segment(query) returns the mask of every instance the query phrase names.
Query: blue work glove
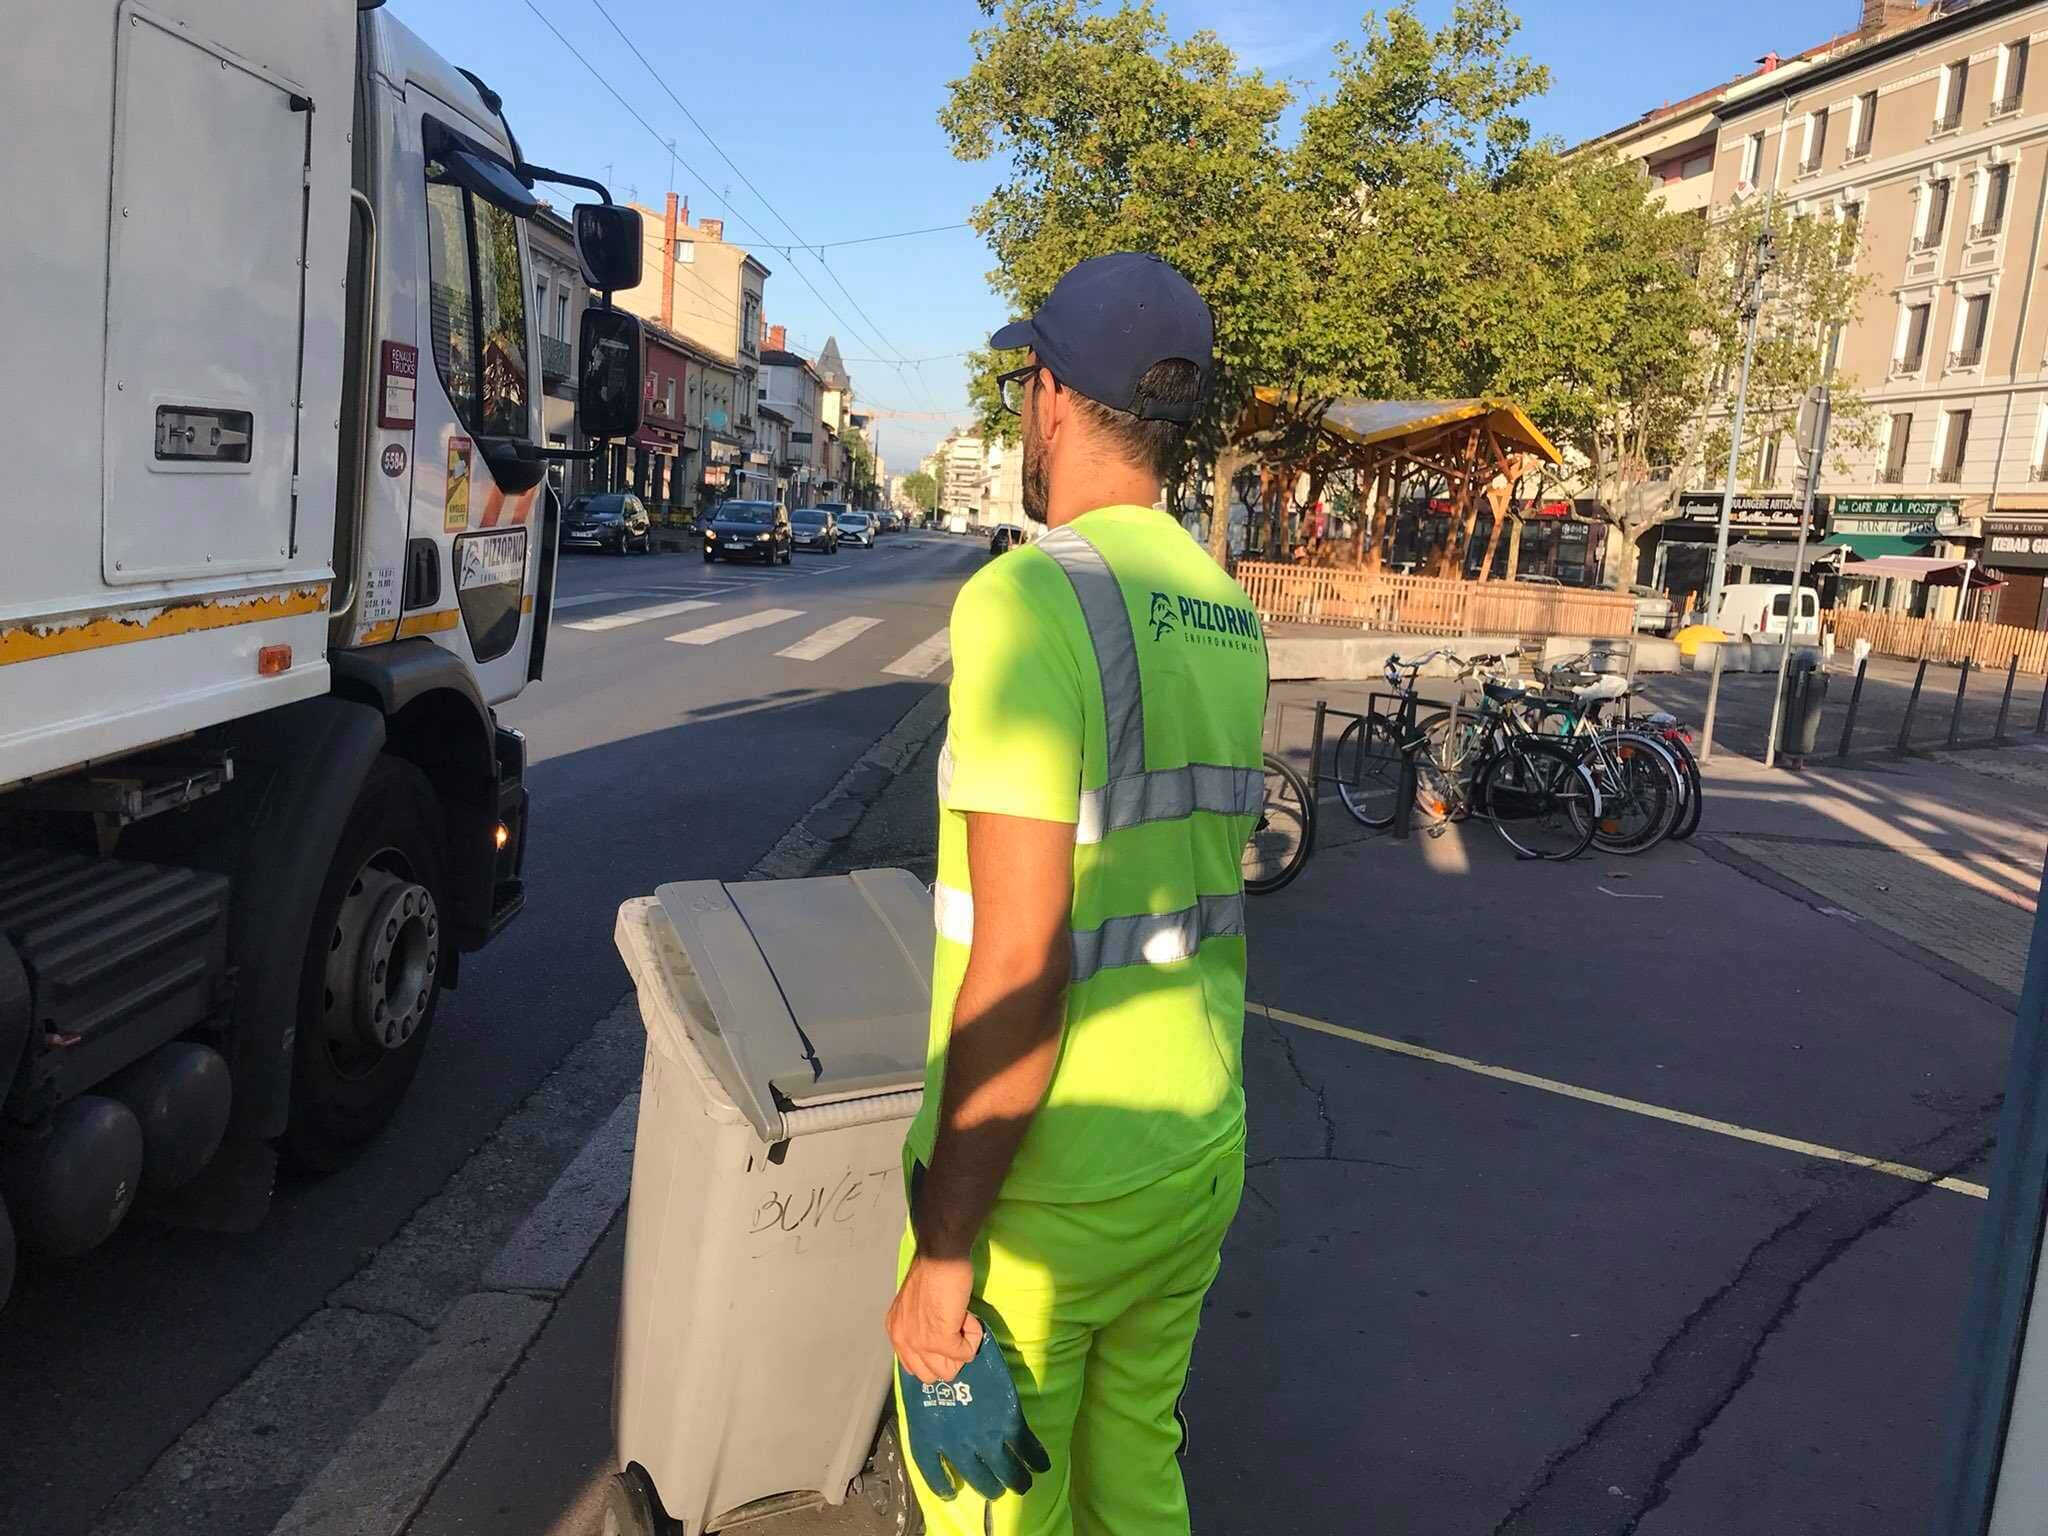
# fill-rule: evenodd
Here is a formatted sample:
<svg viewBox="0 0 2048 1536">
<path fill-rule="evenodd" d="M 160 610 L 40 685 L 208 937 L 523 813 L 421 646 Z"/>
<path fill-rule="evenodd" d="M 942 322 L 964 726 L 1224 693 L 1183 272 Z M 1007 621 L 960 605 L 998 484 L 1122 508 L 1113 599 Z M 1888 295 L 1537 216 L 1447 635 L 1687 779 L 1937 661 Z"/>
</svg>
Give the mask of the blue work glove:
<svg viewBox="0 0 2048 1536">
<path fill-rule="evenodd" d="M 943 1499 L 956 1497 L 961 1481 L 989 1500 L 999 1499 L 1006 1490 L 1021 1494 L 1032 1486 L 1032 1472 L 1048 1472 L 1051 1459 L 1025 1420 L 1009 1369 L 992 1332 L 985 1327 L 979 1349 L 953 1381 L 924 1385 L 898 1363 L 911 1455 L 928 1487 Z"/>
</svg>

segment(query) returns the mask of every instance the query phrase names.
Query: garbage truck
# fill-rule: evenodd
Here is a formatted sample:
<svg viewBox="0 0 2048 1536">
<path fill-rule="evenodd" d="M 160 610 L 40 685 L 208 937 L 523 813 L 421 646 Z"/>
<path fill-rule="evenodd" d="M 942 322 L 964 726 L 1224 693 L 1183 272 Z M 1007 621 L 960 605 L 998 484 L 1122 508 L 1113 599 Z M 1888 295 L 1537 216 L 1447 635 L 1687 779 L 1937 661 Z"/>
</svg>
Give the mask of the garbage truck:
<svg viewBox="0 0 2048 1536">
<path fill-rule="evenodd" d="M 641 222 L 594 181 L 527 163 L 496 93 L 440 57 L 372 0 L 84 0 L 13 9 L 0 101 L 4 370 L 0 413 L 17 435 L 0 507 L 0 1295 L 11 1287 L 17 1250 L 77 1255 L 107 1238 L 139 1202 L 173 1222 L 227 1226 L 259 1221 L 279 1154 L 317 1171 L 337 1168 L 394 1114 L 464 963 L 520 914 L 529 819 L 524 740 L 493 713 L 542 673 L 557 533 L 548 466 L 639 428 L 641 329 L 608 296 L 639 281 Z M 585 279 L 604 296 L 586 315 L 574 360 L 586 450 L 542 446 L 542 368 L 525 226 L 543 183 L 589 189 L 573 220 Z"/>
</svg>

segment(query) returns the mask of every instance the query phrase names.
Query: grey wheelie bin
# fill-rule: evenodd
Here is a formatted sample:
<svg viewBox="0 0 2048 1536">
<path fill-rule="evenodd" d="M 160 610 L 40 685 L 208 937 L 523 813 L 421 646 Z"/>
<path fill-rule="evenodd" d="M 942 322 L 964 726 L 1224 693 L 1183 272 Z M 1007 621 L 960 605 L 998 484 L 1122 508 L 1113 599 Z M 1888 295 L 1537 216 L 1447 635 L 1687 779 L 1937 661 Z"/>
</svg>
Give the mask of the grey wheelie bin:
<svg viewBox="0 0 2048 1536">
<path fill-rule="evenodd" d="M 908 871 L 879 869 L 842 877 L 777 882 L 672 884 L 620 908 L 616 939 L 637 986 L 647 1043 L 630 1198 L 613 1414 L 618 1471 L 608 1491 L 608 1525 L 621 1531 L 692 1536 L 784 1507 L 843 1502 L 867 1461 L 890 1393 L 892 1358 L 881 1320 L 891 1298 L 905 1210 L 900 1146 L 921 1100 L 933 948 L 930 896 Z M 870 1498 L 894 1483 L 900 1464 L 890 1435 L 880 1476 L 870 1475 Z"/>
</svg>

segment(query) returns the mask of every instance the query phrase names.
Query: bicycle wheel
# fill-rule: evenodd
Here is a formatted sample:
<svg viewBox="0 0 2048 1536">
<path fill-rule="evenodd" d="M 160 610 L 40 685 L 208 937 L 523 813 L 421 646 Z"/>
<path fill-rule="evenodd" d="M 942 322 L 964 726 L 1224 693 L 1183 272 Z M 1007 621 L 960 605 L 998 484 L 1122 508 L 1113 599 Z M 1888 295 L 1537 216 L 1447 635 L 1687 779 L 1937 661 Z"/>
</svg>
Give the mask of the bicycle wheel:
<svg viewBox="0 0 2048 1536">
<path fill-rule="evenodd" d="M 1446 710 L 1422 720 L 1419 727 L 1427 740 L 1428 750 L 1418 764 L 1418 808 L 1425 784 L 1434 773 L 1439 797 L 1447 802 L 1451 819 L 1464 820 L 1474 807 L 1476 774 L 1484 760 L 1490 734 L 1489 724 L 1476 713 L 1460 712 L 1455 733 L 1452 729 L 1452 715 Z"/>
<path fill-rule="evenodd" d="M 1669 836 L 1674 840 L 1683 841 L 1692 837 L 1700 825 L 1703 805 L 1703 785 L 1697 760 L 1690 748 L 1682 739 L 1667 741 L 1667 748 L 1677 760 L 1684 775 L 1686 800 Z"/>
<path fill-rule="evenodd" d="M 1675 823 L 1681 807 L 1683 784 L 1682 773 L 1663 744 L 1643 733 L 1611 730 L 1582 745 L 1582 760 L 1592 773 L 1600 794 L 1599 814 L 1593 826 L 1593 841 L 1605 852 L 1618 855 L 1640 854 L 1661 841 Z"/>
<path fill-rule="evenodd" d="M 1599 792 L 1592 776 L 1574 751 L 1553 740 L 1518 736 L 1480 769 L 1477 799 L 1482 814 L 1492 821 L 1503 839 L 1523 857 L 1553 861 L 1572 859 L 1589 847 L 1601 812 Z"/>
<path fill-rule="evenodd" d="M 1388 721 L 1383 716 L 1371 715 L 1349 721 L 1338 741 L 1332 766 L 1340 799 L 1353 817 L 1368 828 L 1383 829 L 1392 825 L 1400 785 L 1403 755 Z"/>
<path fill-rule="evenodd" d="M 1246 892 L 1260 894 L 1278 890 L 1297 876 L 1305 864 L 1315 842 L 1313 801 L 1302 777 L 1281 759 L 1269 754 L 1263 759 L 1264 791 L 1261 810 L 1240 859 Z"/>
</svg>

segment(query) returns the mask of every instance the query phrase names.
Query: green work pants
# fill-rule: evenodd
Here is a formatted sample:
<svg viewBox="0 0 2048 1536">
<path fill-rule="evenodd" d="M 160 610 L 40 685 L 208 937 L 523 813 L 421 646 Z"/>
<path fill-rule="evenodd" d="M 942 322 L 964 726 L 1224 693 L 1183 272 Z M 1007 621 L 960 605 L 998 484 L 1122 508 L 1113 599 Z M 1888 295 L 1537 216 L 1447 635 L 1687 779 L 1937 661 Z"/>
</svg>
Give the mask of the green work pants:
<svg viewBox="0 0 2048 1536">
<path fill-rule="evenodd" d="M 1025 1416 L 1053 1463 L 1025 1496 L 1007 1495 L 990 1505 L 965 1485 L 948 1501 L 926 1488 L 913 1463 L 907 1469 L 933 1536 L 1188 1536 L 1189 1512 L 1177 1457 L 1182 1434 L 1174 1412 L 1186 1378 L 1204 1296 L 1218 1271 L 1221 1244 L 1242 1197 L 1244 1144 L 1240 1138 L 1188 1167 L 1131 1193 L 1096 1202 L 1059 1203 L 998 1200 L 975 1254 L 975 1311 L 994 1332 L 1013 1374 Z M 899 1276 L 915 1250 L 908 1231 L 900 1253 Z M 898 1390 L 899 1432 L 909 1444 Z"/>
</svg>

